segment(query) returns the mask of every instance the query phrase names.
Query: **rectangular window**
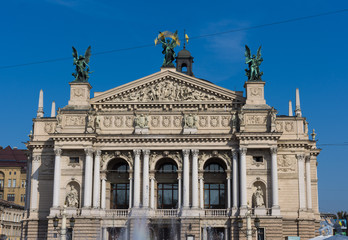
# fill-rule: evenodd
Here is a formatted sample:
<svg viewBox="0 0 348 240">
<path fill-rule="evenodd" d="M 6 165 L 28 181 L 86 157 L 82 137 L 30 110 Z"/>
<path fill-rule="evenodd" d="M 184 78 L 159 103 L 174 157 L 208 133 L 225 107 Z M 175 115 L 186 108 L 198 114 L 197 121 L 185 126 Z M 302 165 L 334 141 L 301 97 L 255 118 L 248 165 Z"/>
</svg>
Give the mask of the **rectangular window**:
<svg viewBox="0 0 348 240">
<path fill-rule="evenodd" d="M 22 180 L 21 187 L 24 188 L 26 187 L 26 180 Z"/>
<path fill-rule="evenodd" d="M 258 228 L 257 235 L 257 240 L 265 240 L 265 228 Z"/>
<path fill-rule="evenodd" d="M 14 189 L 16 186 L 16 179 L 13 179 L 12 186 Z"/>
<path fill-rule="evenodd" d="M 158 190 L 157 188 L 158 194 L 158 201 L 157 208 L 160 209 L 172 209 L 177 208 L 178 198 L 178 184 L 166 183 L 168 184 L 162 183 L 164 184 L 160 183 L 159 185 L 158 183 Z"/>
<path fill-rule="evenodd" d="M 11 202 L 15 201 L 15 194 L 8 194 L 7 197 L 7 201 L 11 201 Z"/>
<path fill-rule="evenodd" d="M 0 179 L 0 190 L 3 190 L 4 186 L 4 179 Z"/>
<path fill-rule="evenodd" d="M 9 179 L 8 182 L 8 187 L 10 188 L 12 183 L 11 179 Z"/>
<path fill-rule="evenodd" d="M 259 163 L 263 163 L 263 157 L 261 156 L 253 156 L 253 158 L 254 162 Z"/>
<path fill-rule="evenodd" d="M 21 194 L 21 202 L 25 202 L 25 194 Z"/>
<path fill-rule="evenodd" d="M 70 157 L 69 159 L 69 163 L 74 164 L 78 164 L 79 162 L 79 157 Z"/>
</svg>

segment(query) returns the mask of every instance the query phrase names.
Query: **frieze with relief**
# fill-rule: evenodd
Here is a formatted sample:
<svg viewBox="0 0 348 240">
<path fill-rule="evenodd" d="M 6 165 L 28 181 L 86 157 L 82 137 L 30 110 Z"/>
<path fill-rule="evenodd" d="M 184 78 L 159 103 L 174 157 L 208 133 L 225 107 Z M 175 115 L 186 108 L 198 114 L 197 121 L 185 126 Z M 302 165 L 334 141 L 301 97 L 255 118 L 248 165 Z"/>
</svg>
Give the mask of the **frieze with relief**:
<svg viewBox="0 0 348 240">
<path fill-rule="evenodd" d="M 133 157 L 131 152 L 129 151 L 106 151 L 108 152 L 104 152 L 101 156 L 101 168 L 103 168 L 106 162 L 107 164 L 108 162 L 108 161 L 114 158 L 122 158 L 126 160 L 130 166 L 128 167 L 132 168 L 133 164 Z"/>
<path fill-rule="evenodd" d="M 253 125 L 266 124 L 267 120 L 267 117 L 265 116 L 247 115 L 246 118 L 246 124 L 251 125 Z"/>
<path fill-rule="evenodd" d="M 167 80 L 152 83 L 151 85 L 143 86 L 143 88 L 132 89 L 132 90 L 125 92 L 119 94 L 112 99 L 112 102 L 142 102 L 165 101 L 171 101 L 175 102 L 182 101 L 207 101 L 214 100 L 216 101 L 231 100 L 231 98 L 214 95 L 213 93 L 210 93 L 192 86 L 188 86 L 187 84 L 180 82 L 175 82 L 177 81 L 167 79 Z"/>
<path fill-rule="evenodd" d="M 150 154 L 150 165 L 152 165 L 152 167 L 155 163 L 156 165 L 156 161 L 163 158 L 170 158 L 175 160 L 181 164 L 182 164 L 182 153 L 178 151 L 151 151 Z M 178 166 L 179 170 L 181 167 L 182 166 Z"/>
<path fill-rule="evenodd" d="M 44 131 L 47 133 L 53 133 L 55 131 L 56 123 L 51 122 L 47 122 L 46 124 L 45 122 Z"/>
<path fill-rule="evenodd" d="M 85 125 L 85 116 L 65 116 L 65 125 L 68 126 L 78 126 Z"/>
<path fill-rule="evenodd" d="M 277 158 L 278 166 L 278 172 L 289 173 L 295 172 L 296 167 L 295 166 L 296 162 L 295 159 L 294 159 L 289 156 L 285 155 L 278 155 L 278 160 Z"/>
</svg>

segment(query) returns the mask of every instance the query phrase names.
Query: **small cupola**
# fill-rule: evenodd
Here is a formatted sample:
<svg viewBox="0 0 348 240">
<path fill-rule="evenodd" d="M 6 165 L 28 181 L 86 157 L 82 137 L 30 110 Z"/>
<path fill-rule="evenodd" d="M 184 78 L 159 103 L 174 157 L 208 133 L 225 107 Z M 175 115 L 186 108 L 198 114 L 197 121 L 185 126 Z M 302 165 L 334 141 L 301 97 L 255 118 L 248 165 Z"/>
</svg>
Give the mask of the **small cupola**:
<svg viewBox="0 0 348 240">
<path fill-rule="evenodd" d="M 180 51 L 178 53 L 176 59 L 176 70 L 180 72 L 184 73 L 191 76 L 195 76 L 194 75 L 192 70 L 193 58 L 188 50 L 185 49 L 185 45 L 184 48 Z"/>
</svg>

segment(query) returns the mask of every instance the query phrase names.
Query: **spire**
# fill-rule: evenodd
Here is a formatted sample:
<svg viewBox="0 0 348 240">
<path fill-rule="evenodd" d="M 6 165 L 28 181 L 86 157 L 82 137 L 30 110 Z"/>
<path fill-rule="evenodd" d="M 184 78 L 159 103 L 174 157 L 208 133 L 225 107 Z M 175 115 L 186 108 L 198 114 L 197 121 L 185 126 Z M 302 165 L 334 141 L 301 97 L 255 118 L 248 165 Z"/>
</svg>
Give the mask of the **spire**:
<svg viewBox="0 0 348 240">
<path fill-rule="evenodd" d="M 56 113 L 55 107 L 56 109 L 55 105 L 55 101 L 52 102 L 51 113 L 51 117 L 55 117 Z"/>
<path fill-rule="evenodd" d="M 37 114 L 37 118 L 41 118 L 44 117 L 43 104 L 43 91 L 42 89 L 40 90 L 39 101 Z"/>
<path fill-rule="evenodd" d="M 302 117 L 302 114 L 300 106 L 300 99 L 299 90 L 300 89 L 296 88 L 296 102 L 295 115 L 298 117 Z"/>
<path fill-rule="evenodd" d="M 292 116 L 293 116 L 293 114 L 292 103 L 290 99 L 289 101 L 289 114 L 287 115 Z"/>
</svg>

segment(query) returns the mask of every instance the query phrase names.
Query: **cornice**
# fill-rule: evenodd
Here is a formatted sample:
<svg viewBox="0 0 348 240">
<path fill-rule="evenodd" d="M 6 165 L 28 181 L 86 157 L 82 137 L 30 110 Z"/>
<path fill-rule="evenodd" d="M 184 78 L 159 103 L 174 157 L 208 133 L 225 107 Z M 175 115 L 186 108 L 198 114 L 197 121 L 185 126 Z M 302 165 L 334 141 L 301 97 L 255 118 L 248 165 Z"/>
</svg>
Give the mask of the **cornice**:
<svg viewBox="0 0 348 240">
<path fill-rule="evenodd" d="M 278 132 L 267 133 L 261 132 L 241 132 L 239 133 L 235 133 L 236 138 L 243 141 L 246 140 L 272 140 L 276 141 L 277 140 L 281 137 L 282 133 Z"/>
</svg>

